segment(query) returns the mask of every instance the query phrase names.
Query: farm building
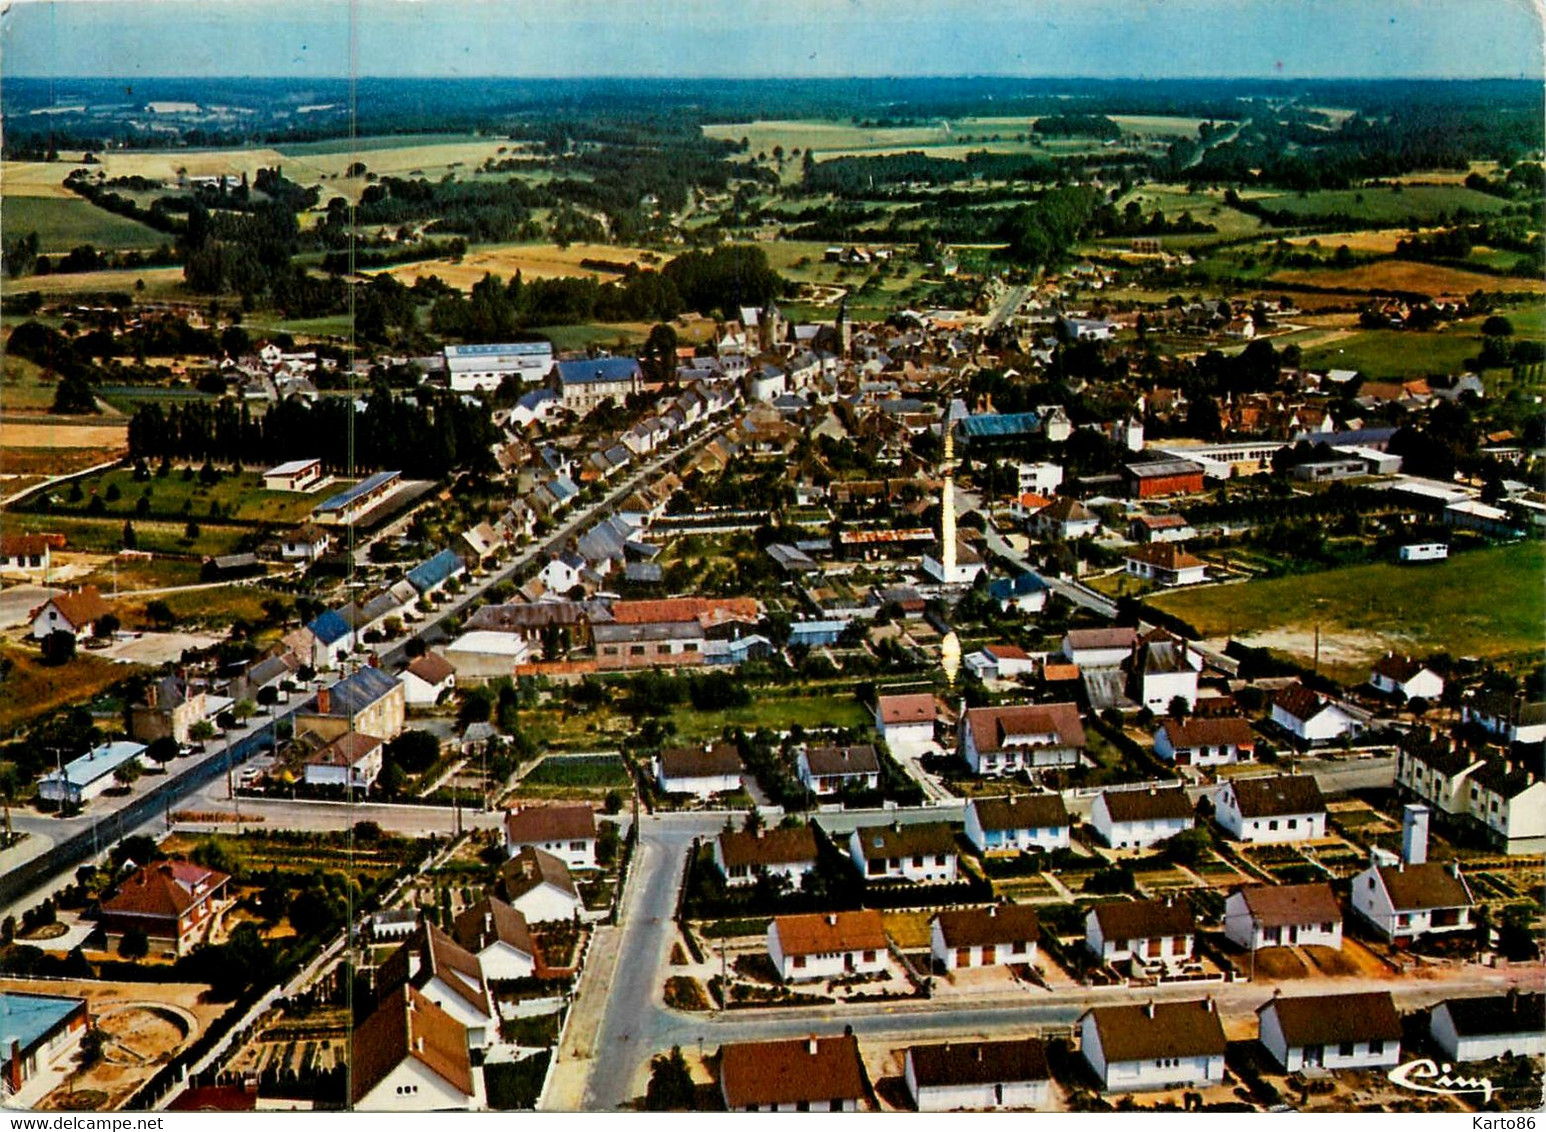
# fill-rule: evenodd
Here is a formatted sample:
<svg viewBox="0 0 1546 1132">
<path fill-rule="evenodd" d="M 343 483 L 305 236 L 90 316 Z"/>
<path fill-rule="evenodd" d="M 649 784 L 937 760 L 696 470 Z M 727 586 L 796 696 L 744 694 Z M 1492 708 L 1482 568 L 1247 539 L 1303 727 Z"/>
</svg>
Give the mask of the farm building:
<svg viewBox="0 0 1546 1132">
<path fill-rule="evenodd" d="M 317 506 L 312 515 L 317 523 L 343 525 L 352 522 L 364 515 L 396 491 L 401 483 L 401 471 L 382 471 L 369 476 L 353 486 L 330 497 Z"/>
<path fill-rule="evenodd" d="M 1201 466 L 1188 460 L 1170 459 L 1130 464 L 1126 465 L 1125 478 L 1129 496 L 1142 499 L 1172 495 L 1200 493 L 1203 489 L 1204 470 Z"/>
</svg>

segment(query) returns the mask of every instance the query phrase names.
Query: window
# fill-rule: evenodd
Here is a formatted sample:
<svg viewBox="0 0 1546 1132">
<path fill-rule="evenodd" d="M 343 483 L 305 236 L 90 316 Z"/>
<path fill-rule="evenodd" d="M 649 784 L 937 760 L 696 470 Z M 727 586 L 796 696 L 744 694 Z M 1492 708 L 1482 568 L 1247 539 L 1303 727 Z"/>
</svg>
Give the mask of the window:
<svg viewBox="0 0 1546 1132">
<path fill-rule="evenodd" d="M 669 644 L 662 644 L 657 646 L 657 655 L 669 655 L 671 651 Z"/>
<path fill-rule="evenodd" d="M 924 859 L 922 855 L 914 855 L 912 859 L 912 863 L 914 867 L 922 867 L 924 863 Z"/>
<path fill-rule="evenodd" d="M 1269 831 L 1277 831 L 1279 828 L 1279 823 L 1276 819 L 1268 821 L 1268 827 Z"/>
<path fill-rule="evenodd" d="M 1384 1046 L 1384 1041 L 1380 1039 L 1373 1039 L 1368 1044 L 1368 1052 L 1372 1055 L 1379 1055 L 1383 1054 Z"/>
<path fill-rule="evenodd" d="M 866 963 L 873 963 L 876 959 L 876 950 L 867 950 L 863 952 L 862 961 Z"/>
<path fill-rule="evenodd" d="M 1342 1057 L 1353 1057 L 1355 1050 L 1355 1044 L 1352 1042 L 1343 1042 L 1339 1044 L 1338 1054 Z"/>
<path fill-rule="evenodd" d="M 792 965 L 794 969 L 803 969 L 806 965 L 806 957 L 802 955 L 798 955 L 793 957 Z"/>
<path fill-rule="evenodd" d="M 1298 825 L 1297 819 L 1288 819 L 1287 824 L 1287 828 L 1291 830 L 1297 829 Z"/>
<path fill-rule="evenodd" d="M 571 841 L 569 847 L 571 851 L 584 851 L 586 847 L 586 842 L 582 840 L 580 841 Z"/>
<path fill-rule="evenodd" d="M 810 1105 L 808 1101 L 801 1100 L 796 1102 L 796 1112 L 810 1112 Z"/>
<path fill-rule="evenodd" d="M 644 645 L 632 645 L 629 649 L 629 655 L 634 656 L 644 656 L 646 651 Z"/>
</svg>

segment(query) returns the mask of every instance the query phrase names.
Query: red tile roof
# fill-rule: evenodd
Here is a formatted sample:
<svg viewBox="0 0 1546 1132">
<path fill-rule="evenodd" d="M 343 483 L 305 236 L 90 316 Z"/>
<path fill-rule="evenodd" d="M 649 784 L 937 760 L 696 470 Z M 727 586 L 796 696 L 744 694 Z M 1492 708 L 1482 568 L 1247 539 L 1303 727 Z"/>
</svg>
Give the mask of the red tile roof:
<svg viewBox="0 0 1546 1132">
<path fill-rule="evenodd" d="M 230 879 L 226 874 L 206 868 L 191 861 L 168 861 L 152 863 L 139 869 L 121 882 L 116 893 L 100 905 L 102 912 L 130 914 L 176 920 L 183 912 L 207 899 Z"/>
<path fill-rule="evenodd" d="M 350 1048 L 351 1084 L 351 1103 L 358 1104 L 406 1058 L 413 1057 L 468 1097 L 475 1095 L 465 1028 L 442 1009 L 412 987 L 402 986 L 384 996 L 376 1011 L 355 1029 Z"/>
<path fill-rule="evenodd" d="M 612 604 L 612 615 L 615 622 L 621 625 L 665 623 L 697 622 L 705 628 L 732 621 L 755 622 L 761 618 L 761 604 L 754 598 L 742 598 L 682 597 L 665 599 L 618 601 Z"/>
<path fill-rule="evenodd" d="M 550 885 L 578 900 L 578 892 L 567 865 L 560 859 L 542 850 L 527 846 L 500 867 L 500 879 L 506 901 L 513 902 L 543 884 Z"/>
<path fill-rule="evenodd" d="M 1181 548 L 1178 544 L 1166 542 L 1144 546 L 1126 552 L 1126 559 L 1142 562 L 1161 570 L 1174 571 L 1199 567 L 1206 565 L 1203 561 Z"/>
<path fill-rule="evenodd" d="M 976 708 L 967 710 L 965 723 L 971 730 L 973 741 L 979 753 L 988 753 L 1000 751 L 1013 737 L 1050 735 L 1054 744 L 1060 746 L 1083 747 L 1086 741 L 1077 705 L 1070 703 Z"/>
<path fill-rule="evenodd" d="M 421 988 L 436 976 L 479 1012 L 489 1016 L 491 1009 L 487 987 L 479 959 L 434 924 L 420 924 L 404 943 L 378 967 L 377 986 L 387 991 L 408 983 Z"/>
<path fill-rule="evenodd" d="M 1265 927 L 1276 927 L 1312 923 L 1334 923 L 1342 921 L 1342 910 L 1328 883 L 1313 883 L 1300 885 L 1280 886 L 1259 885 L 1243 887 L 1239 891 L 1253 920 Z"/>
<path fill-rule="evenodd" d="M 1172 747 L 1179 750 L 1206 747 L 1232 746 L 1237 748 L 1254 749 L 1254 734 L 1247 720 L 1236 717 L 1221 716 L 1206 718 L 1191 718 L 1184 721 L 1167 720 L 1161 727 L 1161 731 L 1165 732 Z"/>
<path fill-rule="evenodd" d="M 868 950 L 885 951 L 888 945 L 880 911 L 871 909 L 856 911 L 775 917 L 774 928 L 783 955 L 815 955 Z"/>
<path fill-rule="evenodd" d="M 509 844 L 517 846 L 562 840 L 583 840 L 596 838 L 594 809 L 586 805 L 554 805 L 521 808 L 507 813 L 505 824 Z"/>
<path fill-rule="evenodd" d="M 77 629 L 93 624 L 110 610 L 95 586 L 87 586 L 78 591 L 56 595 L 29 613 L 29 619 L 34 618 L 51 604 L 72 628 Z"/>
<path fill-rule="evenodd" d="M 309 766 L 353 767 L 382 745 L 381 739 L 359 732 L 347 732 L 307 757 L 305 761 Z"/>
<path fill-rule="evenodd" d="M 856 1036 L 834 1037 L 726 1044 L 720 1050 L 720 1078 L 726 1102 L 731 1109 L 743 1109 L 752 1105 L 766 1107 L 804 1103 L 819 1105 L 836 1100 L 859 1102 L 867 1092 Z"/>
<path fill-rule="evenodd" d="M 920 693 L 918 694 L 883 695 L 878 698 L 879 714 L 884 725 L 926 722 L 932 722 L 937 718 L 938 710 L 936 700 L 932 694 Z"/>
<path fill-rule="evenodd" d="M 1427 667 L 1423 663 L 1409 656 L 1402 656 L 1391 653 L 1381 658 L 1373 666 L 1373 672 L 1399 684 L 1404 684 L 1423 671 Z"/>
<path fill-rule="evenodd" d="M 489 896 L 470 906 L 455 918 L 452 933 L 457 943 L 471 953 L 479 954 L 497 942 L 501 942 L 528 956 L 536 957 L 537 951 L 524 914 L 496 897 Z"/>
<path fill-rule="evenodd" d="M 1089 1013 L 1093 1018 L 1107 1065 L 1117 1062 L 1146 1061 L 1164 1057 L 1223 1056 L 1227 1042 L 1216 1010 L 1210 999 L 1093 1008 Z"/>
<path fill-rule="evenodd" d="M 1196 930 L 1195 919 L 1187 906 L 1182 903 L 1156 899 L 1141 901 L 1116 901 L 1096 905 L 1092 910 L 1104 941 L 1114 942 L 1193 934 Z"/>
<path fill-rule="evenodd" d="M 437 685 L 455 673 L 454 667 L 441 654 L 428 650 L 424 655 L 413 661 L 405 670 L 431 686 Z"/>
</svg>

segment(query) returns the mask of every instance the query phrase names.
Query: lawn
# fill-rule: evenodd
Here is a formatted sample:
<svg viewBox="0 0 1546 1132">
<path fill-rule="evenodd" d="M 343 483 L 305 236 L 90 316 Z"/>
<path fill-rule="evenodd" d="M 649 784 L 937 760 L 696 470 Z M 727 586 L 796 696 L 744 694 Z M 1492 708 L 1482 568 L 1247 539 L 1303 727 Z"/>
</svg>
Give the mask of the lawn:
<svg viewBox="0 0 1546 1132">
<path fill-rule="evenodd" d="M 727 727 L 738 727 L 748 732 L 766 728 L 776 731 L 785 731 L 797 724 L 807 729 L 863 726 L 871 722 L 871 717 L 851 694 L 820 694 L 806 696 L 768 689 L 756 691 L 752 704 L 742 707 L 700 712 L 687 705 L 677 707 L 670 718 L 675 724 L 678 738 L 688 741 L 719 737 Z"/>
<path fill-rule="evenodd" d="M 136 482 L 131 469 L 117 469 L 80 481 L 83 496 L 79 503 L 69 503 L 64 491 L 59 492 L 54 514 L 84 515 L 93 494 L 103 498 L 107 517 L 134 518 L 139 497 L 149 488 L 151 501 L 149 517 L 169 518 L 181 522 L 190 517 L 201 522 L 209 518 L 212 505 L 219 508 L 221 518 L 247 523 L 293 524 L 304 520 L 317 504 L 342 489 L 345 481 L 336 481 L 311 493 L 276 492 L 264 489 L 260 472 L 228 474 L 209 487 L 196 478 L 185 479 L 183 470 L 175 468 L 168 476 L 152 475 L 150 479 Z M 106 496 L 115 486 L 121 498 L 107 503 Z"/>
<path fill-rule="evenodd" d="M 254 586 L 227 585 L 183 590 L 157 595 L 170 608 L 179 628 L 226 628 L 238 620 L 252 624 L 262 622 L 265 616 L 262 602 L 275 596 L 270 592 Z M 126 624 L 142 625 L 147 623 L 143 608 L 152 598 L 141 600 L 130 595 L 115 604 Z"/>
<path fill-rule="evenodd" d="M 138 222 L 116 215 L 79 198 L 55 198 L 0 195 L 0 225 L 9 239 L 36 232 L 40 241 L 40 250 L 45 253 L 63 253 L 82 245 L 91 245 L 99 250 L 152 249 L 172 241 L 173 237 Z"/>
<path fill-rule="evenodd" d="M 57 667 L 43 666 L 36 651 L 8 645 L 0 647 L 0 732 L 8 733 L 29 719 L 66 705 L 86 702 L 128 675 L 130 670 L 94 656 L 80 652 L 68 664 Z"/>
<path fill-rule="evenodd" d="M 1261 230 L 1261 223 L 1258 218 L 1224 205 L 1222 192 L 1205 190 L 1192 191 L 1185 185 L 1146 185 L 1134 190 L 1117 202 L 1118 211 L 1124 210 L 1129 202 L 1137 201 L 1145 218 L 1158 211 L 1173 222 L 1183 213 L 1189 213 L 1195 221 L 1214 225 L 1217 233 L 1185 236 L 1166 236 L 1161 239 L 1165 247 L 1187 247 L 1246 236 Z M 1119 243 L 1126 244 L 1129 238 L 1123 238 Z"/>
<path fill-rule="evenodd" d="M 1441 214 L 1451 216 L 1459 208 L 1475 214 L 1490 215 L 1501 211 L 1508 203 L 1500 198 L 1461 186 L 1439 185 L 1406 186 L 1397 191 L 1391 188 L 1367 188 L 1355 190 L 1336 190 L 1265 197 L 1260 201 L 1268 210 L 1290 212 L 1296 219 L 1309 221 L 1338 214 L 1369 221 L 1371 227 L 1431 223 L 1437 222 Z"/>
<path fill-rule="evenodd" d="M 1324 345 L 1304 348 L 1302 364 L 1311 369 L 1331 368 L 1355 370 L 1372 379 L 1400 378 L 1459 373 L 1467 369 L 1467 361 L 1480 353 L 1480 337 L 1452 327 L 1441 331 L 1362 330 Z"/>
<path fill-rule="evenodd" d="M 127 516 L 134 526 L 136 549 L 161 554 L 199 555 L 216 555 L 232 553 L 239 541 L 251 531 L 238 527 L 200 522 L 199 536 L 195 541 L 186 539 L 186 523 L 179 521 L 142 520 Z M 7 533 L 60 533 L 67 537 L 67 552 L 73 550 L 103 553 L 115 553 L 122 548 L 122 535 L 125 516 L 97 518 L 23 512 L 9 514 Z"/>
<path fill-rule="evenodd" d="M 1493 657 L 1538 656 L 1546 604 L 1540 581 L 1546 566 L 1546 546 L 1535 541 L 1460 553 L 1445 561 L 1423 565 L 1369 564 L 1304 575 L 1170 593 L 1153 599 L 1154 606 L 1187 620 L 1205 636 L 1237 635 L 1248 642 L 1278 648 L 1307 661 L 1314 653 L 1314 625 L 1319 621 L 1323 666 L 1353 673 L 1387 649 Z M 1327 655 L 1342 656 L 1343 664 L 1324 665 Z"/>
<path fill-rule="evenodd" d="M 1340 269 L 1330 266 L 1312 269 L 1297 269 L 1278 271 L 1267 277 L 1269 281 L 1387 293 L 1395 291 L 1414 292 L 1429 295 L 1465 295 L 1477 291 L 1546 292 L 1546 282 L 1533 278 L 1505 277 L 1462 270 L 1441 265 L 1391 259 Z"/>
</svg>

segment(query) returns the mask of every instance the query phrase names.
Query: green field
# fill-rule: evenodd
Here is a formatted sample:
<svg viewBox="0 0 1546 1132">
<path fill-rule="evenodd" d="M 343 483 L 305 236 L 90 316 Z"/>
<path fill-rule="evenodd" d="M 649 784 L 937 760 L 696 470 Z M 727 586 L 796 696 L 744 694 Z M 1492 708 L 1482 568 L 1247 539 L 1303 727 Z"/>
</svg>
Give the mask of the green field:
<svg viewBox="0 0 1546 1132">
<path fill-rule="evenodd" d="M 1323 656 L 1342 654 L 1346 661 L 1322 666 L 1357 670 L 1357 661 L 1371 659 L 1392 648 L 1417 654 L 1444 650 L 1453 655 L 1539 658 L 1546 615 L 1546 595 L 1540 583 L 1546 567 L 1546 543 L 1524 542 L 1463 553 L 1443 562 L 1422 565 L 1370 564 L 1323 572 L 1171 593 L 1152 599 L 1155 606 L 1184 619 L 1206 637 L 1233 635 L 1307 659 L 1312 654 L 1314 625 L 1319 621 Z"/>
<path fill-rule="evenodd" d="M 83 551 L 93 553 L 115 553 L 122 548 L 122 532 L 126 518 L 133 522 L 137 549 L 158 554 L 222 555 L 234 552 L 241 539 L 252 532 L 246 528 L 200 521 L 199 537 L 191 541 L 185 538 L 186 523 L 179 521 L 158 521 L 121 515 L 103 518 L 87 518 L 52 514 L 7 513 L 7 533 L 60 533 L 67 537 L 67 551 Z"/>
<path fill-rule="evenodd" d="M 1473 213 L 1490 215 L 1501 211 L 1508 203 L 1497 197 L 1460 186 L 1429 186 L 1406 186 L 1399 191 L 1388 188 L 1325 191 L 1262 197 L 1261 205 L 1272 210 L 1289 212 L 1299 219 L 1310 221 L 1333 215 L 1344 215 L 1365 220 L 1373 227 L 1433 223 L 1441 214 L 1453 214 L 1456 209 L 1463 208 Z"/>
<path fill-rule="evenodd" d="M 1190 247 L 1248 236 L 1261 230 L 1261 222 L 1258 218 L 1225 205 L 1222 191 L 1208 190 L 1189 191 L 1186 185 L 1145 185 L 1134 190 L 1117 202 L 1116 207 L 1121 212 L 1131 202 L 1137 202 L 1145 219 L 1158 210 L 1171 222 L 1186 212 L 1197 222 L 1213 225 L 1218 231 L 1213 234 L 1162 236 L 1163 245 L 1168 248 Z M 1116 243 L 1127 244 L 1129 239 L 1125 237 Z"/>
<path fill-rule="evenodd" d="M 1479 338 L 1453 329 L 1434 332 L 1385 330 L 1364 330 L 1330 344 L 1304 350 L 1303 364 L 1312 369 L 1331 368 L 1357 370 L 1370 379 L 1402 378 L 1463 372 L 1467 367 L 1467 360 L 1476 356 L 1481 346 Z"/>
<path fill-rule="evenodd" d="M 522 785 L 603 788 L 619 788 L 629 786 L 630 778 L 620 758 L 615 756 L 588 757 L 550 755 L 522 779 Z"/>
<path fill-rule="evenodd" d="M 93 494 L 103 497 L 106 517 L 134 518 L 138 500 L 148 487 L 152 496 L 149 516 L 181 520 L 188 516 L 201 522 L 209 518 L 211 503 L 220 507 L 220 518 L 246 523 L 294 524 L 305 519 L 318 503 L 346 487 L 346 481 L 336 481 L 310 494 L 269 491 L 263 488 L 261 474 L 254 472 L 223 476 L 214 486 L 204 486 L 196 477 L 184 480 L 182 469 L 176 467 L 167 477 L 153 475 L 146 481 L 136 482 L 130 469 L 117 469 L 80 481 L 83 496 L 79 503 L 69 503 L 65 489 L 55 493 L 58 500 L 52 514 L 85 516 Z M 112 503 L 105 500 L 109 490 L 116 485 L 121 497 Z"/>
<path fill-rule="evenodd" d="M 84 200 L 71 198 L 18 197 L 0 196 L 0 230 L 4 231 L 8 240 L 33 232 L 38 233 L 41 251 L 45 253 L 63 253 L 82 245 L 90 245 L 101 250 L 151 249 L 171 242 L 172 237 L 147 226 L 99 208 Z"/>
<path fill-rule="evenodd" d="M 797 724 L 808 729 L 826 727 L 858 727 L 871 723 L 871 717 L 851 694 L 824 694 L 804 696 L 765 689 L 756 693 L 753 703 L 743 707 L 703 712 L 684 706 L 676 708 L 670 717 L 676 726 L 676 737 L 688 741 L 719 737 L 726 727 L 738 727 L 749 732 L 759 729 L 786 730 Z"/>
</svg>

